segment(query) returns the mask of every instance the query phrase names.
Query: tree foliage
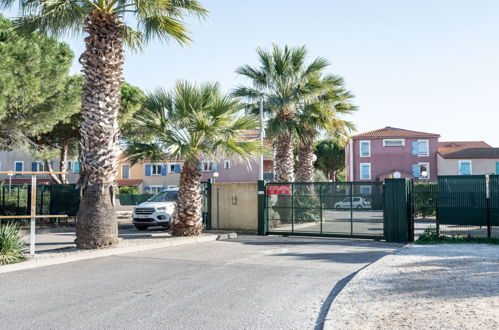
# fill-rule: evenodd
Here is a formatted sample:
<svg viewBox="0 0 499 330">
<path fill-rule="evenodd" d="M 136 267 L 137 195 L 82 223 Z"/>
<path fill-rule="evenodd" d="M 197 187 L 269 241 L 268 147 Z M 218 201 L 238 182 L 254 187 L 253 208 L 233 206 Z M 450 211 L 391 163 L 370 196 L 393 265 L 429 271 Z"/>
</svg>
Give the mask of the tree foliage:
<svg viewBox="0 0 499 330">
<path fill-rule="evenodd" d="M 66 120 L 79 110 L 80 98 L 80 90 L 75 78 L 68 75 L 73 55 L 68 45 L 48 37 L 41 33 L 34 33 L 28 37 L 22 37 L 12 30 L 13 23 L 0 15 L 0 148 L 5 149 L 17 148 L 30 143 L 30 139 L 38 135 L 49 132 L 57 122 Z"/>
<path fill-rule="evenodd" d="M 323 140 L 318 143 L 315 148 L 315 153 L 317 157 L 315 164 L 314 164 L 316 168 L 321 170 L 329 179 L 333 181 L 337 181 L 340 173 L 345 167 L 345 150 L 343 146 L 339 144 L 334 140 L 327 139 L 329 140 Z"/>
</svg>

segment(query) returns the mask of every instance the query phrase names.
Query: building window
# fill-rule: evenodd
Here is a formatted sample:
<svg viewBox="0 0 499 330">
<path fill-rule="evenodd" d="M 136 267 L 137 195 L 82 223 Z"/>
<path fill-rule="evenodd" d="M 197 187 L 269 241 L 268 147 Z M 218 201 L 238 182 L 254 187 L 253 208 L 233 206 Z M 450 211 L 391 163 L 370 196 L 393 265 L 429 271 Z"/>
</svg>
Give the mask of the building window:
<svg viewBox="0 0 499 330">
<path fill-rule="evenodd" d="M 231 164 L 229 160 L 224 160 L 224 169 L 229 169 L 231 168 Z"/>
<path fill-rule="evenodd" d="M 204 172 L 213 172 L 217 171 L 217 163 L 214 161 L 202 161 L 201 166 L 201 170 Z"/>
<path fill-rule="evenodd" d="M 180 173 L 181 168 L 181 164 L 179 163 L 170 163 L 169 166 L 169 173 Z"/>
<path fill-rule="evenodd" d="M 178 189 L 178 185 L 168 185 L 167 189 L 169 190 Z"/>
<path fill-rule="evenodd" d="M 162 165 L 160 164 L 151 164 L 151 175 L 161 175 L 162 171 Z"/>
<path fill-rule="evenodd" d="M 430 172 L 429 163 L 418 163 L 419 169 L 419 178 L 422 179 L 429 179 L 430 177 Z"/>
<path fill-rule="evenodd" d="M 34 161 L 36 162 L 32 162 L 32 171 L 35 172 L 43 172 L 47 171 L 45 164 L 43 161 Z"/>
<path fill-rule="evenodd" d="M 122 171 L 121 173 L 122 179 L 129 179 L 130 177 L 130 165 L 126 164 L 123 164 L 122 167 Z"/>
<path fill-rule="evenodd" d="M 145 187 L 145 192 L 151 194 L 157 194 L 161 192 L 162 191 L 166 190 L 166 187 L 162 186 L 149 186 Z"/>
<path fill-rule="evenodd" d="M 73 173 L 79 173 L 80 171 L 80 163 L 77 161 L 73 161 Z"/>
<path fill-rule="evenodd" d="M 22 161 L 15 161 L 14 166 L 16 172 L 20 172 L 24 171 L 24 162 Z"/>
<path fill-rule="evenodd" d="M 371 145 L 370 141 L 360 141 L 360 157 L 370 157 L 371 155 Z"/>
<path fill-rule="evenodd" d="M 472 161 L 470 160 L 460 160 L 459 163 L 459 175 L 471 175 L 472 173 Z"/>
<path fill-rule="evenodd" d="M 73 162 L 69 161 L 68 163 L 67 161 L 66 167 L 66 171 L 68 171 L 68 172 L 72 170 L 73 166 L 72 167 Z"/>
<path fill-rule="evenodd" d="M 363 180 L 370 180 L 371 178 L 371 164 L 369 163 L 361 163 L 360 166 L 360 179 Z"/>
<path fill-rule="evenodd" d="M 405 140 L 403 139 L 384 139 L 383 142 L 383 146 L 386 147 L 400 147 L 405 146 Z"/>
<path fill-rule="evenodd" d="M 412 142 L 412 153 L 413 155 L 424 156 L 429 156 L 429 141 L 427 140 L 420 140 Z"/>
</svg>

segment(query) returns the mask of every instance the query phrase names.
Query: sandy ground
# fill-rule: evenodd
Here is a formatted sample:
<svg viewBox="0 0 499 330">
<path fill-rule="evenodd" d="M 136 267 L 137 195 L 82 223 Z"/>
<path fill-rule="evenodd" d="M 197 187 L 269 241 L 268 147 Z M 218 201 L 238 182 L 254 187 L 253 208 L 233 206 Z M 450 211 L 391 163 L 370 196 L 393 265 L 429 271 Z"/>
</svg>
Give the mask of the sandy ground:
<svg viewBox="0 0 499 330">
<path fill-rule="evenodd" d="M 327 317 L 325 329 L 499 329 L 499 245 L 448 245 L 429 245 L 421 246 L 413 245 L 402 249 L 393 255 L 386 256 L 359 272 L 336 298 Z"/>
</svg>

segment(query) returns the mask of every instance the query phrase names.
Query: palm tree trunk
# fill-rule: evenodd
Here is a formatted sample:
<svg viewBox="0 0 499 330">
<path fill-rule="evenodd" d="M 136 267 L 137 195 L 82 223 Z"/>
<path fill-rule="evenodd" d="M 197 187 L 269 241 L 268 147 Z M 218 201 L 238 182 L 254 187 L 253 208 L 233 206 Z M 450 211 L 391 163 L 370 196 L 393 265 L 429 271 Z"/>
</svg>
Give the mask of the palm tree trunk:
<svg viewBox="0 0 499 330">
<path fill-rule="evenodd" d="M 64 173 L 67 169 L 67 164 L 68 148 L 68 144 L 67 140 L 63 140 L 63 141 L 61 145 L 60 156 L 60 171 Z M 60 174 L 60 180 L 63 184 L 67 184 L 69 183 L 67 179 L 66 174 Z"/>
<path fill-rule="evenodd" d="M 123 32 L 123 25 L 118 17 L 112 14 L 93 11 L 87 19 L 85 30 L 88 34 L 85 40 L 86 48 L 80 59 L 85 77 L 83 86 L 82 107 L 82 124 L 80 128 L 80 144 L 81 148 L 80 159 L 80 177 L 78 184 L 81 190 L 81 199 L 79 211 L 77 215 L 76 239 L 75 243 L 79 248 L 90 249 L 108 247 L 117 244 L 117 220 L 114 202 L 116 187 L 116 179 L 119 149 L 118 147 L 119 129 L 117 120 L 120 104 L 122 73 L 124 58 L 122 38 Z"/>
<path fill-rule="evenodd" d="M 173 236 L 191 236 L 200 235 L 202 232 L 202 216 L 201 212 L 202 208 L 201 175 L 199 172 L 199 161 L 188 160 L 183 165 L 180 176 L 178 200 L 172 218 L 172 227 L 171 231 Z"/>
<path fill-rule="evenodd" d="M 278 135 L 274 143 L 275 151 L 275 180 L 278 182 L 294 182 L 294 160 L 292 140 L 291 133 L 285 132 Z"/>
<path fill-rule="evenodd" d="M 314 182 L 314 150 L 313 146 L 314 138 L 314 134 L 308 132 L 306 137 L 301 142 L 298 148 L 298 160 L 296 166 L 296 182 Z"/>
</svg>

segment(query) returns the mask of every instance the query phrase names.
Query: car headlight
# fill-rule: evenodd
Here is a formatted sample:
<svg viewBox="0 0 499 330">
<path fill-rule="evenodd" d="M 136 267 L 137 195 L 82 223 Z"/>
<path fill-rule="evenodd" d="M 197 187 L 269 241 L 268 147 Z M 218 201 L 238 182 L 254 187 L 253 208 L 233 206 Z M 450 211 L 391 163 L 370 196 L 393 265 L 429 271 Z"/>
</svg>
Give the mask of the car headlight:
<svg viewBox="0 0 499 330">
<path fill-rule="evenodd" d="M 165 207 L 159 207 L 155 209 L 158 211 L 166 211 L 167 208 Z"/>
</svg>

